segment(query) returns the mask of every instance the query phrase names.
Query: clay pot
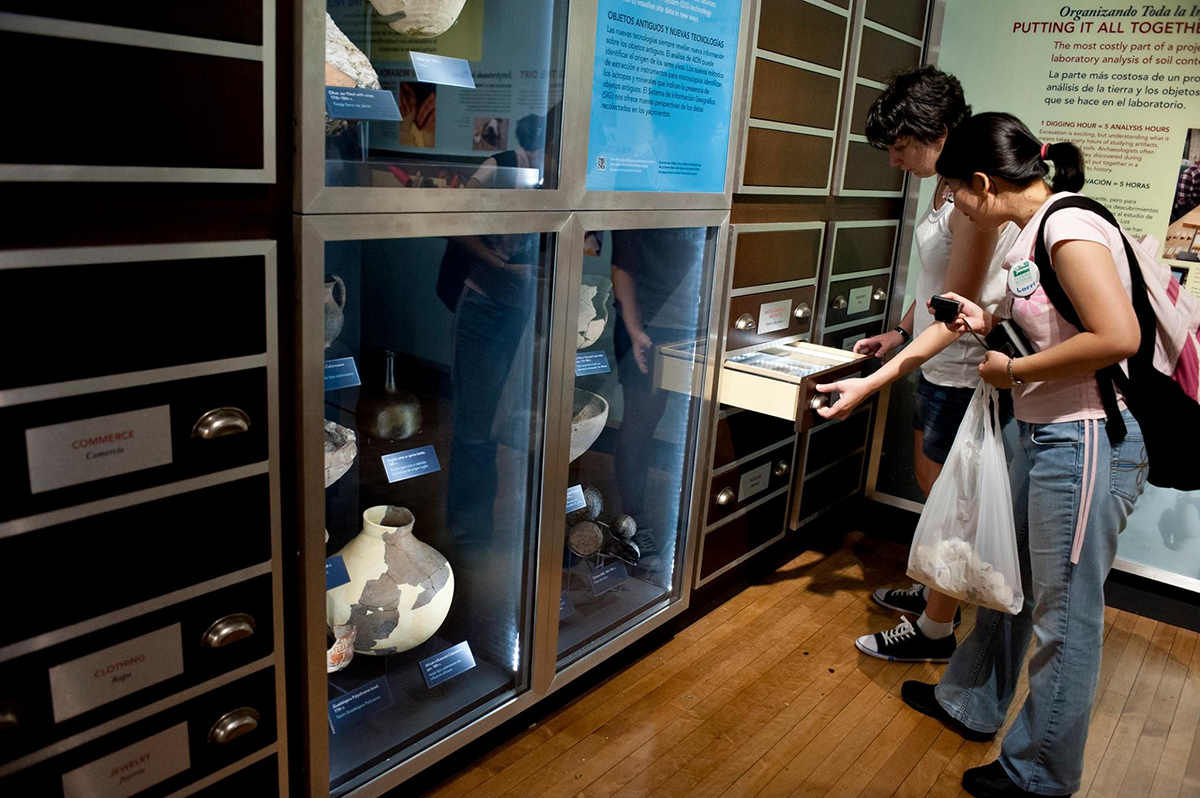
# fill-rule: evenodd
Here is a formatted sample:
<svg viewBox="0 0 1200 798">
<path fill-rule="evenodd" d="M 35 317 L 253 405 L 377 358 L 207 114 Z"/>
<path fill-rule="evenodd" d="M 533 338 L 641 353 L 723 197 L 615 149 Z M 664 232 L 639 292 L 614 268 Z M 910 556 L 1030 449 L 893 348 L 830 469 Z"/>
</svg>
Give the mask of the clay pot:
<svg viewBox="0 0 1200 798">
<path fill-rule="evenodd" d="M 376 10 L 393 29 L 405 35 L 422 38 L 436 37 L 446 32 L 457 20 L 466 0 L 370 0 Z"/>
<path fill-rule="evenodd" d="M 581 282 L 579 307 L 577 321 L 577 349 L 583 349 L 592 345 L 601 337 L 609 318 L 608 302 L 612 287 L 611 280 L 604 277 L 592 275 L 584 275 Z"/>
<path fill-rule="evenodd" d="M 604 398 L 594 393 L 577 388 L 574 396 L 569 459 L 573 462 L 593 445 L 604 429 L 609 411 L 609 404 Z"/>
<path fill-rule="evenodd" d="M 331 281 L 324 284 L 325 289 L 324 302 L 324 348 L 328 349 L 343 329 L 344 323 L 344 309 L 346 302 L 346 296 L 345 285 L 341 278 L 335 275 L 330 275 Z M 335 289 L 339 290 L 341 297 L 340 303 L 335 296 Z"/>
<path fill-rule="evenodd" d="M 324 451 L 325 487 L 328 488 L 344 475 L 352 465 L 357 453 L 356 436 L 353 430 L 326 419 L 324 427 Z"/>
</svg>

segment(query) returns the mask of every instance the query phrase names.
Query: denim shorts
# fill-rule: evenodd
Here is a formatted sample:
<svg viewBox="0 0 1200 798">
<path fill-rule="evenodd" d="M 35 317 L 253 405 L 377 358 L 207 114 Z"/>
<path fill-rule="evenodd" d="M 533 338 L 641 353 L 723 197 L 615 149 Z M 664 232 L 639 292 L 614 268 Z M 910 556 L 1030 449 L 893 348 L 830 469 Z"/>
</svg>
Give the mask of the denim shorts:
<svg viewBox="0 0 1200 798">
<path fill-rule="evenodd" d="M 942 386 L 929 382 L 923 375 L 919 375 L 916 400 L 913 415 L 913 428 L 924 433 L 922 450 L 926 457 L 939 464 L 945 463 L 960 425 L 976 389 Z M 1000 390 L 999 394 L 1001 403 L 1001 424 L 1007 424 L 1013 414 L 1010 390 Z"/>
</svg>

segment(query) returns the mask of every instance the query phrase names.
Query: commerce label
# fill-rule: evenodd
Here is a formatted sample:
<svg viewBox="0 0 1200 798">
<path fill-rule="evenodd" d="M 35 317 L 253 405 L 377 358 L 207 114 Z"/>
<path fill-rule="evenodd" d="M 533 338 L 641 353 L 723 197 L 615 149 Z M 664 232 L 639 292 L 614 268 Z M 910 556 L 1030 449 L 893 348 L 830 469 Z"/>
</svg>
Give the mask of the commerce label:
<svg viewBox="0 0 1200 798">
<path fill-rule="evenodd" d="M 421 661 L 419 665 L 427 687 L 432 688 L 453 678 L 475 667 L 476 663 L 468 643 L 465 641 L 438 654 Z"/>
<path fill-rule="evenodd" d="M 389 484 L 441 470 L 433 445 L 417 448 L 383 456 L 382 459 Z"/>
<path fill-rule="evenodd" d="M 418 81 L 423 82 L 474 89 L 475 85 L 469 62 L 463 59 L 411 51 L 409 55 Z"/>
<path fill-rule="evenodd" d="M 603 373 L 609 373 L 611 369 L 605 352 L 602 351 L 577 353 L 575 372 L 577 377 Z"/>
<path fill-rule="evenodd" d="M 628 572 L 623 562 L 618 561 L 599 568 L 590 574 L 593 595 L 597 597 L 604 593 L 617 587 L 629 578 Z"/>
<path fill-rule="evenodd" d="M 329 702 L 328 711 L 330 727 L 333 734 L 343 731 L 392 706 L 394 701 L 385 677 L 381 677 Z"/>
<path fill-rule="evenodd" d="M 189 769 L 190 759 L 187 723 L 181 723 L 166 730 L 62 775 L 63 798 L 128 798 Z"/>
<path fill-rule="evenodd" d="M 330 117 L 336 119 L 399 122 L 401 117 L 395 94 L 386 90 L 326 86 L 326 106 Z"/>
<path fill-rule="evenodd" d="M 181 674 L 184 670 L 181 637 L 181 625 L 178 623 L 50 668 L 49 673 L 54 720 L 58 723 Z"/>
<path fill-rule="evenodd" d="M 362 385 L 353 356 L 331 360 L 324 361 L 324 387 L 326 392 Z"/>
<path fill-rule="evenodd" d="M 738 502 L 742 502 L 766 489 L 769 484 L 772 464 L 769 462 L 741 476 L 739 487 Z"/>
<path fill-rule="evenodd" d="M 787 329 L 790 324 L 792 299 L 778 301 L 761 304 L 756 333 L 764 334 Z"/>
<path fill-rule="evenodd" d="M 326 591 L 334 589 L 351 581 L 347 568 L 341 555 L 336 555 L 327 559 L 325 565 Z"/>
<path fill-rule="evenodd" d="M 122 474 L 169 464 L 172 460 L 172 449 L 169 405 L 156 407 L 29 429 L 25 433 L 31 494 L 35 494 Z"/>
</svg>

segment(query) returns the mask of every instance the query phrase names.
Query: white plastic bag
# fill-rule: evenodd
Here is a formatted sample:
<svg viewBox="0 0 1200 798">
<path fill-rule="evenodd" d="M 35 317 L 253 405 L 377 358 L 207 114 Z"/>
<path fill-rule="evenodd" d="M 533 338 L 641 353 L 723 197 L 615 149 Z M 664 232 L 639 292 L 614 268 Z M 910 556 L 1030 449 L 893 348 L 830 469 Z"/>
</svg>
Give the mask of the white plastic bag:
<svg viewBox="0 0 1200 798">
<path fill-rule="evenodd" d="M 947 595 L 984 607 L 1017 615 L 1024 605 L 1010 486 L 1000 421 L 997 389 L 982 381 L 966 412 L 941 473 L 931 491 L 915 531 L 908 566 L 908 576 Z"/>
</svg>

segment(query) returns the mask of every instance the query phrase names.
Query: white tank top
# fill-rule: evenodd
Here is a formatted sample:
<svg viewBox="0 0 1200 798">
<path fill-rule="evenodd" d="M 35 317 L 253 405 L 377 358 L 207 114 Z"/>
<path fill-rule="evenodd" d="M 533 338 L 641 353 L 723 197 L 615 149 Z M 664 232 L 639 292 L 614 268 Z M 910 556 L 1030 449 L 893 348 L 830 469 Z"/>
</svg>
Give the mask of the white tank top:
<svg viewBox="0 0 1200 798">
<path fill-rule="evenodd" d="M 949 268 L 952 237 L 950 222 L 953 204 L 948 202 L 936 209 L 932 201 L 929 210 L 917 225 L 914 235 L 920 263 L 920 271 L 917 279 L 914 316 L 914 338 L 935 322 L 924 306 L 931 296 L 943 293 L 946 274 Z M 985 350 L 972 335 L 967 334 L 921 366 L 922 375 L 931 383 L 946 387 L 975 388 L 979 382 L 978 366 L 984 360 Z M 988 274 L 982 286 L 978 303 L 985 311 L 995 312 L 1006 299 L 1006 273 L 1002 266 L 1004 257 L 1021 231 L 1013 223 L 1007 223 L 1000 233 L 998 242 L 988 267 Z"/>
</svg>

